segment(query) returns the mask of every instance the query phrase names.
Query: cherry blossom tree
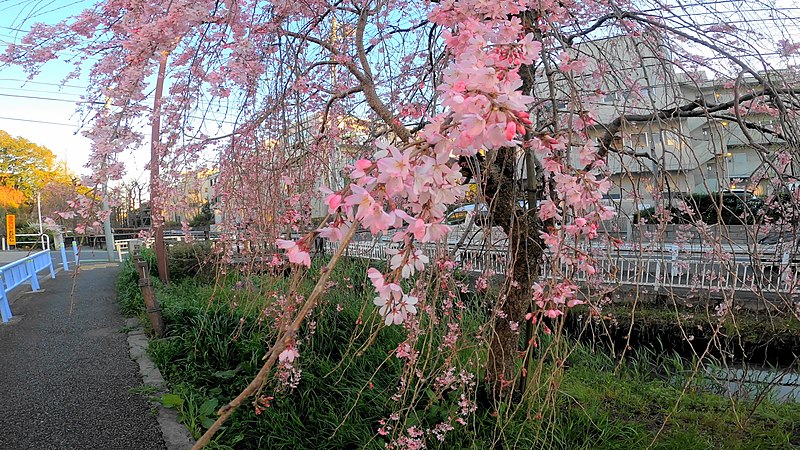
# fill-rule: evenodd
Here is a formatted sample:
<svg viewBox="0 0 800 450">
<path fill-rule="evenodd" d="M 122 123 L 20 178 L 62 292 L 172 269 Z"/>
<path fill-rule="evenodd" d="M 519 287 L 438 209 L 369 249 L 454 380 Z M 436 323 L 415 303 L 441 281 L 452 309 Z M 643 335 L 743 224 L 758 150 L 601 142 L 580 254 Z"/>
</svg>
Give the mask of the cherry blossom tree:
<svg viewBox="0 0 800 450">
<path fill-rule="evenodd" d="M 466 386 L 482 374 L 495 401 L 511 401 L 528 387 L 541 334 L 560 332 L 573 307 L 586 303 L 594 316 L 601 316 L 611 272 L 602 263 L 623 245 L 621 228 L 641 214 L 608 204 L 606 195 L 615 188 L 640 205 L 646 196 L 660 225 L 681 207 L 691 217 L 691 205 L 663 196 L 672 189 L 680 191 L 685 174 L 671 166 L 689 166 L 691 131 L 678 126 L 688 120 L 705 120 L 709 143 L 719 127 L 736 127 L 741 146 L 754 149 L 761 162 L 752 181 L 786 185 L 797 181 L 798 84 L 793 66 L 800 44 L 792 40 L 799 21 L 770 2 L 748 3 L 747 11 L 733 3 L 712 4 L 647 1 L 517 1 L 445 0 L 437 2 L 378 1 L 159 2 L 105 1 L 58 25 L 35 25 L 21 43 L 10 46 L 2 59 L 24 66 L 33 77 L 63 51 L 77 52 L 76 72 L 88 66 L 91 100 L 108 99 L 109 107 L 94 111 L 92 170 L 95 184 L 122 177 L 115 154 L 136 150 L 145 140 L 137 126 L 154 121 L 148 100 L 160 61 L 167 59 L 167 94 L 158 106 L 161 136 L 156 146 L 161 175 L 151 193 L 154 201 L 165 198 L 181 173 L 211 154 L 218 157 L 221 202 L 229 239 L 260 240 L 281 249 L 298 272 L 311 265 L 311 247 L 315 237 L 327 238 L 337 249 L 316 281 L 316 289 L 281 323 L 278 336 L 249 387 L 219 411 L 220 417 L 197 444 L 202 447 L 238 407 L 257 394 L 270 375 L 303 360 L 297 343 L 300 327 L 319 304 L 333 268 L 357 232 L 389 236 L 396 245 L 385 272 L 370 268 L 367 276 L 375 292 L 373 312 L 384 326 L 403 326 L 410 337 L 396 352 L 414 368 L 422 317 L 440 318 L 421 274 L 446 273 L 456 262 L 445 250 L 432 257 L 424 251 L 447 238 L 446 212 L 467 195 L 466 179 L 474 182 L 478 199 L 488 206 L 490 222 L 508 236 L 504 279 L 490 290 L 488 319 L 481 329 L 488 360 L 460 378 Z M 309 215 L 312 198 L 321 191 L 327 215 L 313 227 Z M 461 339 L 457 320 L 441 334 L 455 341 Z M 703 221 L 688 220 L 696 230 L 710 236 Z M 563 362 L 563 353 L 538 356 Z M 401 430 L 395 439 L 417 439 Z M 727 254 L 718 241 L 714 253 Z M 783 299 L 791 307 L 791 291 Z M 650 147 L 639 144 L 648 135 Z"/>
</svg>

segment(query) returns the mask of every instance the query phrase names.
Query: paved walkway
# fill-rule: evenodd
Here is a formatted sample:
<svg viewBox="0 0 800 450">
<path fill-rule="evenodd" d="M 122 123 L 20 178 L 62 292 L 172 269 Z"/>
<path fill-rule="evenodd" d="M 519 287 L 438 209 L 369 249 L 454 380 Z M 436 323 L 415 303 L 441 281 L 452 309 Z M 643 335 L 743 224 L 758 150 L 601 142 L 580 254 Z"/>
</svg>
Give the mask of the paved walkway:
<svg viewBox="0 0 800 450">
<path fill-rule="evenodd" d="M 59 272 L 56 279 L 42 282 L 43 292 L 18 295 L 31 288 L 21 285 L 10 297 L 17 297 L 11 307 L 16 319 L 9 324 L 0 325 L 0 449 L 104 449 L 165 449 L 162 436 L 151 406 L 144 396 L 129 392 L 143 384 L 137 364 L 130 359 L 123 319 L 120 314 L 115 300 L 115 281 L 120 267 L 116 264 L 93 263 L 82 266 L 73 286 L 72 273 Z"/>
<path fill-rule="evenodd" d="M 42 251 L 39 249 L 30 252 L 18 250 L 0 251 L 0 266 L 16 261 L 37 252 Z"/>
</svg>

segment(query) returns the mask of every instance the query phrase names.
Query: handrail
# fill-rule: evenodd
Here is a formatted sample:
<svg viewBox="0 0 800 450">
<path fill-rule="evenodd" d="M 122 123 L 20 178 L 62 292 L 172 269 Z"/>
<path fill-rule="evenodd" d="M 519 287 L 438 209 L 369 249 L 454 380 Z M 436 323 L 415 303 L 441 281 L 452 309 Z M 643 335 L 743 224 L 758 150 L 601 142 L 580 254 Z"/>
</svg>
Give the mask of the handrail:
<svg viewBox="0 0 800 450">
<path fill-rule="evenodd" d="M 52 262 L 52 258 L 48 249 L 42 251 L 5 265 L 0 267 L 0 306 L 0 315 L 2 318 L 2 322 L 8 322 L 12 317 L 8 299 L 8 295 L 11 291 L 25 282 L 29 281 L 33 291 L 38 291 L 40 287 L 37 273 L 42 270 L 49 268 L 51 278 L 55 278 L 55 273 Z"/>
<path fill-rule="evenodd" d="M 593 261 L 597 272 L 594 276 L 579 272 L 573 275 L 574 281 L 601 282 L 611 284 L 649 286 L 662 289 L 679 288 L 717 292 L 731 290 L 758 294 L 765 293 L 797 295 L 800 288 L 800 268 L 785 256 L 780 265 L 767 265 L 755 260 L 741 260 L 718 258 L 701 258 L 691 253 L 682 255 L 673 248 L 666 248 L 662 251 L 647 251 L 642 254 L 632 251 L 625 251 L 594 257 Z M 494 249 L 465 247 L 458 250 L 454 256 L 455 262 L 463 269 L 469 272 L 503 274 L 506 268 L 507 252 L 506 248 Z M 346 251 L 347 256 L 386 261 L 391 255 L 385 250 L 398 247 L 396 243 L 376 242 L 351 242 Z M 543 264 L 541 276 L 548 278 L 558 273 L 569 273 L 566 264 L 556 261 L 551 264 Z M 440 251 L 448 250 L 448 246 L 423 245 L 419 247 L 433 260 Z M 327 247 L 332 251 L 338 248 L 338 243 L 327 242 Z"/>
<path fill-rule="evenodd" d="M 50 239 L 49 235 L 43 233 L 41 234 L 37 233 L 35 234 L 16 234 L 17 244 L 15 245 L 19 246 L 21 244 L 41 244 L 43 250 L 50 250 Z M 36 238 L 36 240 L 26 241 L 19 238 L 25 238 L 28 237 Z"/>
</svg>

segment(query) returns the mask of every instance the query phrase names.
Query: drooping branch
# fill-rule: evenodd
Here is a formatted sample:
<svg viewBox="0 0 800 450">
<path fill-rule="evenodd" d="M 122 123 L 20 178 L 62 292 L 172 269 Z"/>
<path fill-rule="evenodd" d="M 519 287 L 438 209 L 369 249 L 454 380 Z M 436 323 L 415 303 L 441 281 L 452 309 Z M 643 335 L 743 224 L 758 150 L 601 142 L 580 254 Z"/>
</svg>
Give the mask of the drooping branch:
<svg viewBox="0 0 800 450">
<path fill-rule="evenodd" d="M 290 341 L 294 339 L 309 314 L 318 304 L 322 295 L 326 290 L 326 285 L 332 273 L 334 268 L 345 251 L 357 228 L 353 226 L 344 237 L 339 247 L 321 273 L 313 290 L 306 300 L 302 307 L 298 309 L 294 319 L 284 332 L 280 335 L 265 356 L 266 361 L 253 379 L 244 390 L 231 401 L 217 411 L 218 417 L 212 425 L 193 446 L 191 450 L 200 450 L 208 444 L 219 429 L 242 404 L 246 399 L 255 394 L 266 381 L 281 352 L 285 350 Z"/>
<path fill-rule="evenodd" d="M 608 124 L 599 126 L 605 131 L 599 142 L 599 155 L 604 158 L 613 148 L 612 144 L 616 135 L 629 123 L 645 123 L 658 120 L 699 117 L 707 117 L 717 112 L 726 111 L 737 106 L 742 102 L 752 100 L 772 94 L 795 94 L 800 93 L 800 89 L 765 89 L 760 91 L 739 96 L 729 101 L 717 104 L 707 104 L 701 97 L 684 105 L 664 109 L 648 114 L 629 114 L 621 115 Z M 745 124 L 746 127 L 770 133 L 780 136 L 780 134 L 755 124 Z M 727 116 L 718 116 L 722 118 Z"/>
</svg>

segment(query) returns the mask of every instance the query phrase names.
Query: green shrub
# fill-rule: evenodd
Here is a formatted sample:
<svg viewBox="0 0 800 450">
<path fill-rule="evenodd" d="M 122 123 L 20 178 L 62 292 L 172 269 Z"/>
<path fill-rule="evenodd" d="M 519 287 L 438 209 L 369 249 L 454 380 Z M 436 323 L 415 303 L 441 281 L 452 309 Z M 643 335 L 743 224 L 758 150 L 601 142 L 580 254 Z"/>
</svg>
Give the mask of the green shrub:
<svg viewBox="0 0 800 450">
<path fill-rule="evenodd" d="M 655 440 L 655 448 L 788 448 L 799 443 L 800 409 L 766 402 L 756 407 L 749 403 L 732 403 L 727 399 L 693 389 L 683 393 L 685 377 L 693 365 L 678 358 L 633 351 L 631 363 L 620 366 L 612 355 L 573 342 L 555 403 L 542 401 L 534 394 L 521 403 L 496 405 L 484 399 L 465 427 L 457 427 L 440 442 L 430 436 L 425 440 L 429 448 L 559 448 L 612 449 L 645 448 Z M 371 304 L 373 294 L 365 279 L 365 262 L 345 259 L 330 278 L 337 283 L 326 293 L 324 301 L 314 313 L 315 333 L 306 326 L 299 334 L 304 339 L 300 351 L 301 382 L 295 390 L 274 393 L 280 382 L 270 376 L 261 394 L 274 397 L 269 408 L 257 415 L 249 399 L 226 423 L 209 448 L 269 449 L 321 448 L 385 448 L 386 439 L 377 435 L 378 423 L 400 407 L 392 398 L 405 367 L 393 353 L 406 334 L 402 327 L 386 327 L 374 333 L 353 334 L 366 319 L 362 306 Z M 263 364 L 262 358 L 277 337 L 273 324 L 262 322 L 260 311 L 272 302 L 271 292 L 284 292 L 288 282 L 284 277 L 248 276 L 213 287 L 189 277 L 157 290 L 169 335 L 150 342 L 150 353 L 177 397 L 169 399 L 196 437 L 210 424 L 211 405 L 223 405 L 240 392 Z M 407 382 L 419 384 L 421 397 L 402 413 L 408 418 L 404 426 L 429 427 L 457 413 L 458 391 L 439 397 L 426 392 L 425 381 L 412 375 Z M 459 357 L 476 369 L 485 358 L 485 351 L 468 344 Z M 481 321 L 465 310 L 460 325 L 466 334 L 475 333 Z M 748 413 L 750 407 L 755 409 L 748 426 L 740 426 L 739 417 Z M 441 363 L 435 350 L 424 357 L 434 366 Z M 556 340 L 542 338 L 540 356 Z M 431 327 L 428 336 L 435 336 L 434 326 L 423 319 L 422 328 Z M 133 284 L 129 274 L 119 278 L 121 283 Z M 437 349 L 438 337 L 431 337 L 430 349 Z M 541 397 L 550 394 L 549 386 L 542 386 Z M 312 270 L 318 270 L 320 262 L 315 260 Z M 309 279 L 301 288 L 310 289 Z"/>
<path fill-rule="evenodd" d="M 196 241 L 198 242 L 186 243 L 182 242 L 169 247 L 168 260 L 168 265 L 171 281 L 179 281 L 186 278 L 199 278 L 205 280 L 210 280 L 214 278 L 217 259 L 213 249 L 212 242 L 208 241 Z"/>
<path fill-rule="evenodd" d="M 710 194 L 691 194 L 677 201 L 683 201 L 686 208 L 679 208 L 675 206 L 671 206 L 668 211 L 668 223 L 675 224 L 691 224 L 701 221 L 707 224 L 741 225 L 759 223 L 764 219 L 765 207 L 764 201 L 759 198 L 744 198 L 739 195 L 731 193 L 712 193 Z M 634 217 L 634 223 L 661 223 L 664 219 L 662 215 L 658 214 L 654 206 L 640 211 Z"/>
<path fill-rule="evenodd" d="M 122 269 L 116 283 L 117 291 L 117 297 L 122 314 L 126 316 L 135 316 L 141 313 L 144 309 L 144 303 L 139 284 L 139 275 L 132 259 L 127 259 L 123 264 Z"/>
</svg>

